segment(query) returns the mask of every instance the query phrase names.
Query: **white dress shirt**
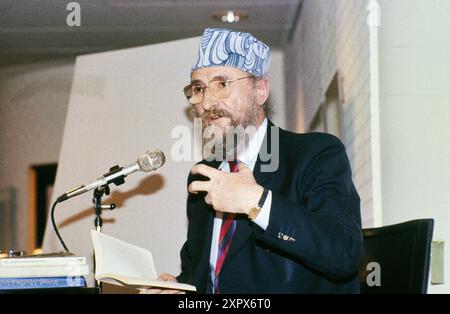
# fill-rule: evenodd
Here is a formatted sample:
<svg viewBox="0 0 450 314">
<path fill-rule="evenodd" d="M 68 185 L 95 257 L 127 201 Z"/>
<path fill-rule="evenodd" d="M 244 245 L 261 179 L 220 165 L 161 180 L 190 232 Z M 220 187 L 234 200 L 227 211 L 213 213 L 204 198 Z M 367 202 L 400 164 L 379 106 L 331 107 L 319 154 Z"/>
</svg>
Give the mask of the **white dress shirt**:
<svg viewBox="0 0 450 314">
<path fill-rule="evenodd" d="M 246 165 L 253 171 L 258 155 L 261 146 L 266 132 L 268 122 L 266 117 L 246 147 L 245 151 L 238 155 L 238 160 Z M 214 219 L 213 233 L 212 238 L 210 260 L 210 266 L 213 274 L 217 259 L 218 249 L 218 245 L 223 213 L 216 211 L 216 215 Z M 271 191 L 269 191 L 267 197 L 261 210 L 257 217 L 252 221 L 264 230 L 267 228 L 269 221 L 272 197 L 271 196 Z M 226 172 L 230 172 L 229 162 L 223 161 L 219 167 L 219 170 Z"/>
</svg>

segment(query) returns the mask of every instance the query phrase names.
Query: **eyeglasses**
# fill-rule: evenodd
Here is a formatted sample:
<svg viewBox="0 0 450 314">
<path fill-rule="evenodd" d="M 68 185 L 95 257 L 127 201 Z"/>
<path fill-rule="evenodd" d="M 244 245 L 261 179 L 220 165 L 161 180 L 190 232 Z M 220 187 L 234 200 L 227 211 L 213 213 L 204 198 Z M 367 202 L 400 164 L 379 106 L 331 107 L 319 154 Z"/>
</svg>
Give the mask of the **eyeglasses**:
<svg viewBox="0 0 450 314">
<path fill-rule="evenodd" d="M 224 99 L 229 97 L 231 92 L 231 88 L 230 83 L 245 79 L 252 78 L 252 76 L 247 76 L 232 80 L 218 79 L 214 79 L 209 82 L 209 86 L 207 86 L 197 83 L 190 84 L 184 87 L 183 91 L 189 102 L 194 105 L 199 103 L 203 101 L 204 96 L 206 88 L 209 88 L 211 92 L 215 97 L 220 99 Z"/>
</svg>

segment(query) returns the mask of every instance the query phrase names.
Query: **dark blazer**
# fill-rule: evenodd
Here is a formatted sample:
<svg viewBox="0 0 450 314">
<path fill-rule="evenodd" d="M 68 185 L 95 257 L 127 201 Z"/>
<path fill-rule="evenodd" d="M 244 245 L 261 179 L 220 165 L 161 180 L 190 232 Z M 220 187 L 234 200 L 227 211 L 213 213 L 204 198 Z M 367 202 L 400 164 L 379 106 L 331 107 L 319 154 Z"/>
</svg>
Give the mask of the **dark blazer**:
<svg viewBox="0 0 450 314">
<path fill-rule="evenodd" d="M 261 167 L 264 163 L 259 156 L 253 172 L 257 183 L 272 191 L 272 202 L 268 227 L 265 231 L 251 221 L 244 215 L 239 215 L 235 234 L 220 275 L 220 289 L 222 293 L 359 293 L 357 270 L 363 255 L 363 246 L 361 230 L 360 199 L 352 182 L 350 165 L 343 144 L 334 136 L 322 133 L 296 134 L 277 128 L 279 137 L 271 141 L 271 135 L 277 133 L 273 124 L 269 121 L 266 136 L 269 151 L 278 149 L 275 144 L 279 144 L 279 166 L 275 172 L 261 172 Z M 178 281 L 195 285 L 199 293 L 207 292 L 210 268 L 209 263 L 212 234 L 215 210 L 204 202 L 204 192 L 196 195 L 190 194 L 187 201 L 188 229 L 187 240 L 181 250 L 182 273 L 177 277 Z M 189 175 L 188 184 L 194 180 L 204 180 L 208 178 Z M 202 162 L 217 169 L 221 162 Z"/>
</svg>

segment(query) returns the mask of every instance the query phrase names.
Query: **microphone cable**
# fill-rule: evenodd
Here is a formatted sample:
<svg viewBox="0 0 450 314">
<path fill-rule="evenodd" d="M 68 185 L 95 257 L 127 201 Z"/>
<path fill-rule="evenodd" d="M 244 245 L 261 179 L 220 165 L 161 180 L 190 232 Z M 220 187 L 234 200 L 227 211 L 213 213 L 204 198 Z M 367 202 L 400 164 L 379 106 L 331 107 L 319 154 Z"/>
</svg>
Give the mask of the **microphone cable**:
<svg viewBox="0 0 450 314">
<path fill-rule="evenodd" d="M 58 202 L 58 200 L 56 200 L 53 204 L 51 210 L 51 220 L 53 227 L 54 230 L 58 238 L 64 249 L 67 253 L 71 253 L 70 252 L 62 238 L 58 230 L 57 226 L 55 222 L 54 215 L 55 209 Z"/>
</svg>

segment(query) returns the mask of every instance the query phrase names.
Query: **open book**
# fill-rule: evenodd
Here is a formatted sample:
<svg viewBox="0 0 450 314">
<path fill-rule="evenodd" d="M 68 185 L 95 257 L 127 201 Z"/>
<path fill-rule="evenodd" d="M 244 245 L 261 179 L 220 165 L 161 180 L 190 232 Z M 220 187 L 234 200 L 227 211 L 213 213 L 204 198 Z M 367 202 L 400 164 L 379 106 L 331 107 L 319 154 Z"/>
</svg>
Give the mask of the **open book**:
<svg viewBox="0 0 450 314">
<path fill-rule="evenodd" d="M 93 242 L 95 254 L 95 279 L 106 283 L 139 289 L 143 289 L 152 287 L 174 289 L 186 291 L 196 291 L 195 286 L 187 284 L 169 281 L 157 280 L 157 274 L 151 252 L 148 250 L 131 244 L 91 229 L 91 234 Z"/>
</svg>

